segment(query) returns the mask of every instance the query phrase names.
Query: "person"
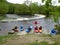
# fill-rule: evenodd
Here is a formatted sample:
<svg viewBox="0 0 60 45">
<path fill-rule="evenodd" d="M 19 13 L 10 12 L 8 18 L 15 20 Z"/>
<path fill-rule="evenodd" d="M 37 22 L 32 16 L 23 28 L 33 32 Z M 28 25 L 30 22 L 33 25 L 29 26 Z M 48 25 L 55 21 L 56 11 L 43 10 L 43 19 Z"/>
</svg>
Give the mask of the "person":
<svg viewBox="0 0 60 45">
<path fill-rule="evenodd" d="M 28 26 L 27 30 L 25 31 L 28 33 L 32 30 L 32 26 Z"/>
<path fill-rule="evenodd" d="M 38 26 L 37 26 L 34 28 L 34 32 L 38 33 Z"/>
<path fill-rule="evenodd" d="M 36 26 L 38 23 L 38 21 L 33 22 Z"/>
<path fill-rule="evenodd" d="M 42 33 L 42 26 L 39 27 L 39 32 Z"/>
<path fill-rule="evenodd" d="M 35 20 L 35 24 L 38 24 L 37 20 L 36 22 Z"/>
<path fill-rule="evenodd" d="M 23 31 L 24 29 L 24 27 L 22 25 L 20 28 L 20 31 Z"/>
<path fill-rule="evenodd" d="M 32 29 L 32 26 L 30 26 L 28 27 L 29 33 Z"/>
<path fill-rule="evenodd" d="M 18 27 L 16 26 L 12 29 L 14 32 L 18 32 Z"/>
<path fill-rule="evenodd" d="M 58 25 L 56 23 L 54 26 L 55 31 L 56 30 L 58 29 Z"/>
<path fill-rule="evenodd" d="M 56 30 L 54 28 L 52 29 L 50 34 L 53 35 L 57 34 L 56 33 Z"/>
</svg>

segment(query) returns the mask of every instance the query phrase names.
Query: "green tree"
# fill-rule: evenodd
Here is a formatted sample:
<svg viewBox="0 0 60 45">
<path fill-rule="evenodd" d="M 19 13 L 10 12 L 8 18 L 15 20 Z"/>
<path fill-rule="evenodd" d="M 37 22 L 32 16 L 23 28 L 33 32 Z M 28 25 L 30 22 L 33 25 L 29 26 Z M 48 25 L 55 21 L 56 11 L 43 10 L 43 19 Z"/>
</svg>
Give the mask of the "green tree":
<svg viewBox="0 0 60 45">
<path fill-rule="evenodd" d="M 0 14 L 6 14 L 8 11 L 8 5 L 4 3 L 0 3 Z"/>
<path fill-rule="evenodd" d="M 28 6 L 24 4 L 18 4 L 20 5 L 15 5 L 15 13 L 21 15 L 27 15 L 28 11 L 29 13 Z"/>
<path fill-rule="evenodd" d="M 48 0 L 47 2 L 46 0 L 45 9 L 45 13 L 46 17 L 49 17 L 50 13 L 50 3 L 51 5 L 50 0 Z"/>
<path fill-rule="evenodd" d="M 45 7 L 43 6 L 39 6 L 39 11 L 38 9 L 39 13 L 40 14 L 45 14 Z"/>
<path fill-rule="evenodd" d="M 9 14 L 14 14 L 15 8 L 14 4 L 7 4 L 9 5 L 8 8 L 9 6 L 8 13 Z"/>
<path fill-rule="evenodd" d="M 29 9 L 32 15 L 37 14 L 35 13 L 39 13 L 38 9 L 39 9 L 38 5 L 36 3 L 32 3 L 31 5 L 30 3 Z"/>
<path fill-rule="evenodd" d="M 0 2 L 8 2 L 5 0 L 0 0 Z"/>
</svg>

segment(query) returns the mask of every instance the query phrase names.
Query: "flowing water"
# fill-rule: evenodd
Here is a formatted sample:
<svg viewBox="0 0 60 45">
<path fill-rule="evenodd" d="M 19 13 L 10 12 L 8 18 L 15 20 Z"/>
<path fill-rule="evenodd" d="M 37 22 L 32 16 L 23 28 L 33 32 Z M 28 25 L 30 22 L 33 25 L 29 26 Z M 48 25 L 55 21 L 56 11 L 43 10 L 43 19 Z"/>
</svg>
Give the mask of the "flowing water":
<svg viewBox="0 0 60 45">
<path fill-rule="evenodd" d="M 28 26 L 31 26 L 29 25 L 33 26 L 33 31 L 34 29 L 35 24 L 32 22 L 37 21 L 38 21 L 38 26 L 42 26 L 43 28 L 43 30 L 47 30 L 49 34 L 49 31 L 53 29 L 54 25 L 54 23 L 50 18 L 44 19 L 46 18 L 39 18 L 41 19 L 37 19 L 25 21 L 12 21 L 2 22 L 4 23 L 0 22 L 0 27 L 1 31 L 0 29 L 0 35 L 7 35 L 9 31 L 11 31 L 13 27 L 14 29 L 14 26 L 17 26 L 20 31 L 20 26 L 23 26 L 25 30 Z"/>
</svg>

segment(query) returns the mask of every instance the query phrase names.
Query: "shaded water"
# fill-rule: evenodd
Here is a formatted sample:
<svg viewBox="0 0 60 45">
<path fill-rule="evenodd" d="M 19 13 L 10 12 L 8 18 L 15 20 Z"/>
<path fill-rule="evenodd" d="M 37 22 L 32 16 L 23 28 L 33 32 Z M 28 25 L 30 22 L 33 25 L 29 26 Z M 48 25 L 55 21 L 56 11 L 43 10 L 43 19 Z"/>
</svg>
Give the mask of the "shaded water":
<svg viewBox="0 0 60 45">
<path fill-rule="evenodd" d="M 47 18 L 49 19 L 42 18 L 40 19 L 38 19 L 26 21 L 10 21 L 3 23 L 0 22 L 0 26 L 1 32 L 0 30 L 0 35 L 7 35 L 9 31 L 11 31 L 14 26 L 18 26 L 18 30 L 20 27 L 20 26 L 24 26 L 25 30 L 29 25 L 32 25 L 34 28 L 35 24 L 33 24 L 34 21 L 38 21 L 39 22 L 38 26 L 42 26 L 43 27 L 43 31 L 44 29 L 49 31 L 52 30 L 52 29 L 54 25 L 54 23 L 51 19 Z"/>
</svg>

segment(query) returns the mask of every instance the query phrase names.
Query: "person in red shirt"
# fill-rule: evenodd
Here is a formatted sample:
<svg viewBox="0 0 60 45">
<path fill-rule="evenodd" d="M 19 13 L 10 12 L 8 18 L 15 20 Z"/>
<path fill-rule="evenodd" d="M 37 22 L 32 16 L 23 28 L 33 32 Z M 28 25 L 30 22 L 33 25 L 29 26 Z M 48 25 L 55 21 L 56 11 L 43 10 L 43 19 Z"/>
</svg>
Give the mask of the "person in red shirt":
<svg viewBox="0 0 60 45">
<path fill-rule="evenodd" d="M 38 26 L 37 26 L 35 27 L 34 28 L 34 32 L 38 33 Z"/>
</svg>

